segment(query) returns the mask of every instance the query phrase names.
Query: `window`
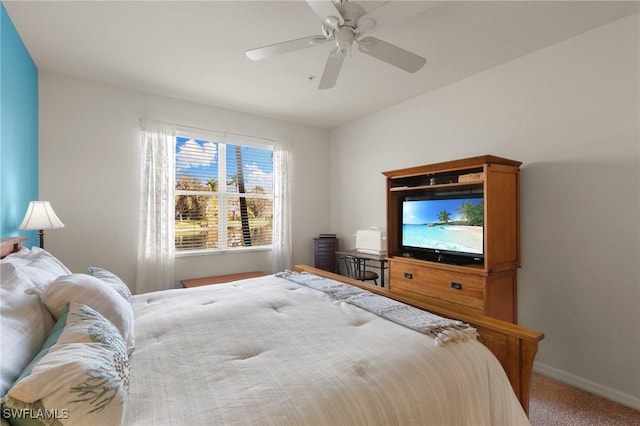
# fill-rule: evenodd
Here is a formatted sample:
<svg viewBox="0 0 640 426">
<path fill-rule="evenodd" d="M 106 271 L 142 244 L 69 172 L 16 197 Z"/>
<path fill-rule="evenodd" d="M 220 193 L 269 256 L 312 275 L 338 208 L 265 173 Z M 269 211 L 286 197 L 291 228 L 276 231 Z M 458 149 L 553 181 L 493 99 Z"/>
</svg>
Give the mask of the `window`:
<svg viewBox="0 0 640 426">
<path fill-rule="evenodd" d="M 223 251 L 242 249 L 270 248 L 273 240 L 273 208 L 274 204 L 273 147 L 263 141 L 248 137 L 208 134 L 197 135 L 179 130 L 176 138 L 175 207 L 175 247 L 177 252 Z"/>
</svg>

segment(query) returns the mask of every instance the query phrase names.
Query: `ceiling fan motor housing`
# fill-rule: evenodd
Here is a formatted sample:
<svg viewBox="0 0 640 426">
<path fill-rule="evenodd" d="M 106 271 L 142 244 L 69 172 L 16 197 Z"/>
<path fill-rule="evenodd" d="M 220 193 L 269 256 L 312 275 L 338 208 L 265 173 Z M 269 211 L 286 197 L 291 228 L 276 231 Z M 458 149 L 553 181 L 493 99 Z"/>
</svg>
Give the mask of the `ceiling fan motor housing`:
<svg viewBox="0 0 640 426">
<path fill-rule="evenodd" d="M 335 35 L 335 39 L 338 49 L 343 50 L 343 51 L 349 49 L 355 39 L 354 31 L 350 28 L 341 28 Z"/>
</svg>

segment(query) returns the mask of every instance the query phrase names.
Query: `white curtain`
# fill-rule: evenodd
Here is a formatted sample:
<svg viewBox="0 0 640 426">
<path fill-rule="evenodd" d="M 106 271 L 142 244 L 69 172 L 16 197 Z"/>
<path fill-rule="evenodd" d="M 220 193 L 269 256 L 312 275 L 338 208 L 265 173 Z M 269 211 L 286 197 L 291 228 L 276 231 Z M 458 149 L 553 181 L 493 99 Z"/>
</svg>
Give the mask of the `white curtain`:
<svg viewBox="0 0 640 426">
<path fill-rule="evenodd" d="M 143 133 L 142 139 L 141 170 L 140 182 L 141 194 L 139 217 L 139 229 L 136 294 L 172 288 L 175 281 L 174 272 L 175 255 L 174 202 L 175 155 L 176 131 L 173 125 L 145 119 L 141 121 Z"/>
<path fill-rule="evenodd" d="M 272 267 L 274 273 L 292 268 L 291 207 L 291 154 L 288 148 L 280 144 L 276 144 L 274 150 L 274 187 L 273 252 Z"/>
</svg>

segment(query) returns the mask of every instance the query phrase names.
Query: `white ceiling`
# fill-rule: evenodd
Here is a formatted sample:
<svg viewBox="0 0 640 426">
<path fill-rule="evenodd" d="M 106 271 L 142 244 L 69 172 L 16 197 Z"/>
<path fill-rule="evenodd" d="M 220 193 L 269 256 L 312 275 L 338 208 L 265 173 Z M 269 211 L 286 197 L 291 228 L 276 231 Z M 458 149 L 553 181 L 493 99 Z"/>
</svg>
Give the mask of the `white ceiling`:
<svg viewBox="0 0 640 426">
<path fill-rule="evenodd" d="M 387 21 L 372 35 L 428 58 L 426 66 L 413 75 L 354 50 L 346 59 L 335 87 L 326 91 L 316 89 L 331 47 L 330 43 L 256 62 L 245 58 L 244 50 L 320 33 L 320 20 L 304 1 L 175 1 L 112 2 L 2 1 L 39 70 L 55 72 L 139 89 L 144 91 L 323 128 L 331 128 L 459 80 L 638 11 L 640 1 L 512 1 L 498 2 L 470 1 L 393 1 L 381 6 Z M 369 11 L 386 2 L 356 1 Z"/>
</svg>

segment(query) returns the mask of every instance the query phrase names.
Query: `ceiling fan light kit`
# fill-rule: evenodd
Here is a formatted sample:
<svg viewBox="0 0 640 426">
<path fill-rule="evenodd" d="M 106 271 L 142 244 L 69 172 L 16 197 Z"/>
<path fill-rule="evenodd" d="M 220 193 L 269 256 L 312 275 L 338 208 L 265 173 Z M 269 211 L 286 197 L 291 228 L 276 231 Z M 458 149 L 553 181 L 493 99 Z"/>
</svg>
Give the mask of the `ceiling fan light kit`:
<svg viewBox="0 0 640 426">
<path fill-rule="evenodd" d="M 261 60 L 269 57 L 323 44 L 331 40 L 337 45 L 329 54 L 318 89 L 328 89 L 334 87 L 346 55 L 354 43 L 358 46 L 359 51 L 410 73 L 414 73 L 423 67 L 426 62 L 425 58 L 374 37 L 364 37 L 365 33 L 373 31 L 376 27 L 376 21 L 369 16 L 364 8 L 357 3 L 346 1 L 334 4 L 332 0 L 307 0 L 307 3 L 322 22 L 322 35 L 316 35 L 274 44 L 249 50 L 245 53 L 248 58 L 254 60 Z"/>
</svg>

